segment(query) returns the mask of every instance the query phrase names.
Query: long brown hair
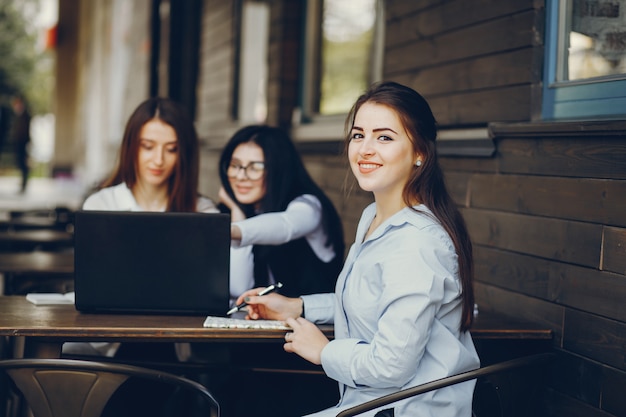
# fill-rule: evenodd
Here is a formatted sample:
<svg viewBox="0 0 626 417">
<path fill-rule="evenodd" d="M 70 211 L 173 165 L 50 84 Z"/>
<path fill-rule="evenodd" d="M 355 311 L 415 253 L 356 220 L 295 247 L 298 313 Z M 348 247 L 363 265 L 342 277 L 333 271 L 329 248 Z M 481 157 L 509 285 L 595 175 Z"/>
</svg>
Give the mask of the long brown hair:
<svg viewBox="0 0 626 417">
<path fill-rule="evenodd" d="M 472 244 L 463 218 L 456 205 L 448 193 L 445 185 L 443 173 L 438 162 L 436 148 L 437 126 L 436 121 L 426 100 L 413 89 L 394 82 L 385 82 L 375 84 L 357 99 L 346 120 L 346 148 L 349 144 L 350 132 L 357 112 L 364 103 L 370 102 L 386 106 L 395 111 L 412 141 L 415 152 L 421 156 L 421 166 L 414 169 L 403 190 L 404 201 L 410 208 L 416 199 L 428 207 L 452 239 L 458 257 L 459 271 L 462 287 L 462 316 L 460 326 L 461 330 L 468 330 L 473 322 L 474 295 L 473 290 L 473 267 Z"/>
<path fill-rule="evenodd" d="M 167 211 L 186 212 L 196 211 L 199 168 L 198 140 L 194 125 L 185 109 L 179 104 L 168 98 L 155 97 L 142 102 L 131 115 L 126 125 L 122 142 L 119 153 L 118 164 L 112 176 L 103 183 L 102 188 L 119 184 L 125 182 L 130 189 L 137 183 L 137 165 L 140 134 L 141 130 L 146 123 L 152 120 L 159 120 L 173 128 L 176 134 L 178 143 L 178 159 L 173 173 L 168 182 L 168 200 Z"/>
</svg>

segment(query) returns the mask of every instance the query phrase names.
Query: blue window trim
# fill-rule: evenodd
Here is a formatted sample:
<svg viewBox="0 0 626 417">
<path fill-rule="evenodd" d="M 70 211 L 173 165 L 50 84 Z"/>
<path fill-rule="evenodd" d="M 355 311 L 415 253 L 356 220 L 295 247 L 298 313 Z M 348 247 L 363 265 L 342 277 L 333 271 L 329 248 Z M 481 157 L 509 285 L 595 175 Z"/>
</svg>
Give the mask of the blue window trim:
<svg viewBox="0 0 626 417">
<path fill-rule="evenodd" d="M 558 83 L 556 79 L 557 70 L 558 40 L 559 0 L 548 0 L 546 4 L 546 33 L 545 50 L 542 116 L 543 120 L 567 119 L 576 118 L 581 119 L 615 117 L 626 118 L 626 80 L 617 80 L 603 79 L 595 81 L 591 80 L 586 82 Z"/>
</svg>

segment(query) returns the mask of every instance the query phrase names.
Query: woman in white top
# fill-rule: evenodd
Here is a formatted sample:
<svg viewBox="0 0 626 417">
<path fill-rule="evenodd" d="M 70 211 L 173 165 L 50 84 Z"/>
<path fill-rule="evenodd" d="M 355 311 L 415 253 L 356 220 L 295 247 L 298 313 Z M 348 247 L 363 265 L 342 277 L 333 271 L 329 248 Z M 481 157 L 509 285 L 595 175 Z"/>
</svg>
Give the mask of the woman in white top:
<svg viewBox="0 0 626 417">
<path fill-rule="evenodd" d="M 171 99 L 157 97 L 146 100 L 137 107 L 128 120 L 119 152 L 118 163 L 112 175 L 102 185 L 100 190 L 89 196 L 83 204 L 83 210 L 202 212 L 219 212 L 211 200 L 198 194 L 199 158 L 199 148 L 197 136 L 193 123 L 183 107 Z M 114 356 L 120 343 L 104 343 L 66 343 L 63 349 L 64 353 L 75 353 Z M 166 349 L 174 351 L 169 343 Z M 151 349 L 146 354 L 153 352 L 157 355 L 156 351 Z"/>
<path fill-rule="evenodd" d="M 358 99 L 348 117 L 346 144 L 351 169 L 361 188 L 373 193 L 375 202 L 364 210 L 351 248 L 334 293 L 288 298 L 278 294 L 256 296 L 258 289 L 247 291 L 237 301 L 247 301 L 249 318 L 283 319 L 294 330 L 286 333 L 284 349 L 322 366 L 326 374 L 339 383 L 340 399 L 338 405 L 319 412 L 315 416 L 334 416 L 341 410 L 387 394 L 478 367 L 479 361 L 469 331 L 473 319 L 472 252 L 470 240 L 462 217 L 446 190 L 436 154 L 436 123 L 428 104 L 417 92 L 399 84 L 388 82 L 375 85 Z M 460 416 L 471 417 L 474 380 L 405 400 L 362 415 L 373 416 Z M 334 339 L 330 342 L 313 323 L 334 323 Z"/>
<path fill-rule="evenodd" d="M 128 120 L 119 153 L 118 164 L 112 176 L 103 183 L 100 190 L 87 198 L 82 208 L 86 210 L 155 211 L 190 212 L 218 212 L 212 200 L 198 195 L 199 157 L 199 146 L 196 132 L 192 121 L 183 107 L 169 98 L 150 98 L 140 104 Z"/>
</svg>

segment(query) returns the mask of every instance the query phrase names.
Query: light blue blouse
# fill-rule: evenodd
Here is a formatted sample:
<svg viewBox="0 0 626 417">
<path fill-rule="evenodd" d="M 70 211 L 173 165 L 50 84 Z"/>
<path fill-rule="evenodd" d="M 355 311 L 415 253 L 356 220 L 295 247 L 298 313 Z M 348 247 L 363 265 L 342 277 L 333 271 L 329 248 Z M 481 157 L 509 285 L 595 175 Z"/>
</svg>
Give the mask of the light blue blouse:
<svg viewBox="0 0 626 417">
<path fill-rule="evenodd" d="M 459 330 L 462 315 L 461 286 L 458 270 L 458 259 L 451 239 L 424 204 L 401 210 L 382 224 L 364 241 L 365 234 L 375 215 L 375 203 L 365 209 L 358 225 L 355 242 L 352 246 L 337 282 L 335 293 L 303 296 L 306 318 L 317 323 L 334 323 L 335 338 L 323 349 L 321 357 L 323 369 L 329 377 L 338 381 L 341 398 L 337 405 L 312 415 L 317 417 L 334 416 L 341 410 L 393 392 L 478 367 L 480 362 L 470 334 Z M 459 416 L 471 417 L 472 396 L 475 382 L 469 381 L 393 404 L 396 417 Z M 363 415 L 373 416 L 377 410 Z"/>
</svg>

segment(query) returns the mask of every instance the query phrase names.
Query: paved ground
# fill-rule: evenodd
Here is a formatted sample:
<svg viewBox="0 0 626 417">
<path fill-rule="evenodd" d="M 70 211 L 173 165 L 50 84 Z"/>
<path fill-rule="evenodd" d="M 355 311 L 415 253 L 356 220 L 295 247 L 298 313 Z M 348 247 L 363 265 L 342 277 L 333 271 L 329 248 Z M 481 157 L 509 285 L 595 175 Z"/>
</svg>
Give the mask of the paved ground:
<svg viewBox="0 0 626 417">
<path fill-rule="evenodd" d="M 31 178 L 28 183 L 26 191 L 23 194 L 19 192 L 20 178 L 15 176 L 2 176 L 0 179 L 0 211 L 51 208 L 62 206 L 67 207 L 73 210 L 80 208 L 85 194 L 85 188 L 77 180 L 62 178 L 57 179 L 45 178 Z"/>
</svg>

